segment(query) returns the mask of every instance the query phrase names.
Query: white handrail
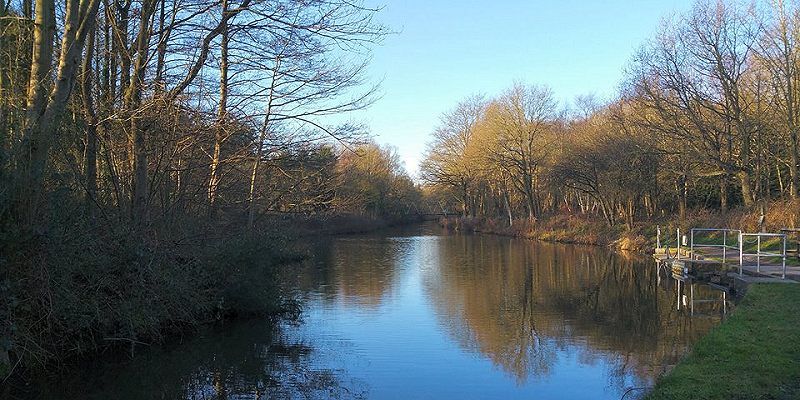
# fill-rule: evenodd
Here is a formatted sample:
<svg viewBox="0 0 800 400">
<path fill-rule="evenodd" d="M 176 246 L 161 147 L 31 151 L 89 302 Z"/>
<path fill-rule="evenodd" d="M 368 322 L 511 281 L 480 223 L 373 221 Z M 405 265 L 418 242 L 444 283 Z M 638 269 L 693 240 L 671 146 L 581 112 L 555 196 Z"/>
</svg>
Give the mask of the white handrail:
<svg viewBox="0 0 800 400">
<path fill-rule="evenodd" d="M 677 247 L 676 255 L 676 259 L 681 259 L 681 241 L 680 228 L 676 228 L 676 249 Z M 658 224 L 656 227 L 656 248 L 662 248 L 661 237 L 661 229 Z M 668 259 L 671 259 L 669 246 L 664 247 L 665 253 Z"/>
<path fill-rule="evenodd" d="M 703 248 L 722 248 L 723 264 L 727 259 L 727 249 L 737 250 L 740 245 L 735 246 L 727 244 L 727 240 L 728 232 L 736 232 L 738 237 L 742 230 L 721 228 L 692 228 L 690 231 L 690 253 L 694 259 L 694 247 Z M 721 245 L 717 244 L 695 244 L 694 237 L 695 232 L 722 232 L 723 238 L 723 242 Z"/>
<path fill-rule="evenodd" d="M 787 235 L 785 234 L 769 233 L 745 233 L 739 232 L 739 273 L 741 277 L 744 264 L 744 256 L 752 256 L 756 257 L 756 271 L 760 273 L 761 259 L 763 257 L 782 257 L 782 274 L 781 278 L 785 280 L 786 274 L 786 255 Z M 782 239 L 782 251 L 779 253 L 766 252 L 761 250 L 762 237 L 776 237 Z M 748 236 L 753 237 L 754 235 L 757 239 L 756 253 L 744 253 L 744 237 Z"/>
</svg>

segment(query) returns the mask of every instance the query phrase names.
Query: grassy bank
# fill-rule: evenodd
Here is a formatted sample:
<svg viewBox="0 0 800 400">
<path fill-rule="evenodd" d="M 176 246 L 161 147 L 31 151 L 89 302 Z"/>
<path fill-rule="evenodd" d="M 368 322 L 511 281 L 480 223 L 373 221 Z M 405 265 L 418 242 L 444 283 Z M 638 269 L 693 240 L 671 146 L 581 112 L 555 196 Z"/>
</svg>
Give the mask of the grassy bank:
<svg viewBox="0 0 800 400">
<path fill-rule="evenodd" d="M 739 208 L 726 212 L 704 209 L 690 211 L 681 221 L 677 215 L 665 216 L 639 220 L 629 227 L 623 224 L 610 226 L 598 217 L 576 214 L 557 214 L 545 216 L 535 221 L 524 220 L 515 220 L 510 225 L 507 219 L 486 217 L 465 217 L 447 218 L 440 220 L 443 226 L 454 231 L 486 233 L 556 242 L 608 246 L 621 250 L 634 251 L 648 251 L 655 247 L 656 227 L 660 225 L 665 239 L 674 242 L 675 229 L 679 228 L 685 233 L 691 228 L 722 228 L 739 229 L 750 232 L 757 232 L 759 228 L 760 209 L 752 208 Z M 770 232 L 778 232 L 781 228 L 798 226 L 800 203 L 788 201 L 778 201 L 768 205 L 765 210 L 765 221 L 764 230 Z"/>
<path fill-rule="evenodd" d="M 800 284 L 758 284 L 751 287 L 742 301 L 728 319 L 699 342 L 685 360 L 659 381 L 656 387 L 645 399 L 652 400 L 675 399 L 800 399 L 800 326 L 797 312 L 800 308 Z"/>
</svg>

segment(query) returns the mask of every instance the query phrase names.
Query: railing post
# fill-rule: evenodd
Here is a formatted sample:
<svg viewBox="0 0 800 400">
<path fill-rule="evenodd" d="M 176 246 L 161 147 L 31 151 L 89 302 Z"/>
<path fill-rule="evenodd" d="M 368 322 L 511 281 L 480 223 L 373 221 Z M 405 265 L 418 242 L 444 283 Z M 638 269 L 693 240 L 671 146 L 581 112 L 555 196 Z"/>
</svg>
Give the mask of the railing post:
<svg viewBox="0 0 800 400">
<path fill-rule="evenodd" d="M 787 238 L 785 234 L 783 236 L 783 241 L 782 262 L 782 279 L 785 279 L 786 273 L 786 252 Z"/>
<path fill-rule="evenodd" d="M 726 297 L 727 292 L 724 290 L 722 291 L 723 295 L 723 315 L 725 315 L 727 314 L 726 310 L 727 300 L 727 295 Z"/>
<path fill-rule="evenodd" d="M 743 255 L 743 238 L 742 233 L 743 232 L 739 231 L 738 240 L 739 238 L 739 272 L 740 278 L 742 275 Z"/>
<path fill-rule="evenodd" d="M 660 226 L 657 225 L 657 244 L 656 248 L 661 248 L 661 243 L 660 239 L 661 233 Z"/>
<path fill-rule="evenodd" d="M 727 245 L 726 242 L 727 230 L 723 230 L 723 246 L 722 250 L 723 260 L 723 264 L 727 263 L 726 262 L 726 249 Z"/>
<path fill-rule="evenodd" d="M 757 251 L 756 255 L 757 261 L 757 272 L 761 273 L 760 272 L 760 264 L 761 252 L 760 248 L 761 244 L 761 236 L 759 235 L 757 235 Z"/>
</svg>

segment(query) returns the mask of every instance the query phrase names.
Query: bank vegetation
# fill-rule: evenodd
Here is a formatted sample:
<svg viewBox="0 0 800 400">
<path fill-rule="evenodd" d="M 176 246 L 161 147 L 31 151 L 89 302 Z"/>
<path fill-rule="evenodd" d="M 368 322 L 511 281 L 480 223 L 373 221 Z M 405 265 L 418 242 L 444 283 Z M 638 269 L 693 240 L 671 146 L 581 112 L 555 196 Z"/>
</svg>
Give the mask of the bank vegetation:
<svg viewBox="0 0 800 400">
<path fill-rule="evenodd" d="M 369 106 L 376 98 L 376 87 L 364 74 L 371 48 L 390 32 L 372 19 L 378 11 L 358 1 L 166 0 L 13 0 L 0 3 L 0 288 L 0 380 L 10 371 L 56 365 L 60 360 L 114 346 L 129 348 L 232 314 L 272 314 L 294 309 L 292 299 L 281 288 L 281 267 L 303 258 L 295 235 L 363 230 L 415 216 L 420 193 L 403 169 L 395 150 L 372 143 L 365 127 L 348 119 L 348 113 Z"/>
<path fill-rule="evenodd" d="M 641 46 L 625 69 L 624 79 L 614 99 L 604 102 L 591 95 L 581 96 L 569 105 L 560 104 L 548 86 L 517 83 L 495 97 L 475 96 L 463 100 L 443 116 L 421 166 L 430 205 L 442 212 L 461 214 L 461 218 L 447 223 L 461 228 L 577 242 L 606 243 L 624 237 L 641 245 L 654 231 L 650 226 L 678 221 L 677 225 L 707 226 L 752 229 L 796 226 L 799 216 L 798 134 L 800 119 L 800 20 L 797 4 L 787 2 L 699 1 L 686 13 L 665 19 L 655 35 Z M 767 224 L 759 228 L 757 221 L 762 212 Z"/>
</svg>

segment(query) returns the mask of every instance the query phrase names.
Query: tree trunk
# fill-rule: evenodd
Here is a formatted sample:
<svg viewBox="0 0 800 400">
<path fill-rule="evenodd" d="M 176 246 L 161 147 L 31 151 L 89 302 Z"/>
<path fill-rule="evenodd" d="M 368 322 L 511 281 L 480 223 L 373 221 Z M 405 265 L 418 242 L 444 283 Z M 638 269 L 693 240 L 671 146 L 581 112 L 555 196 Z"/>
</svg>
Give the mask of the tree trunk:
<svg viewBox="0 0 800 400">
<path fill-rule="evenodd" d="M 468 187 L 467 183 L 462 181 L 461 184 L 461 192 L 462 214 L 463 217 L 469 217 L 469 204 Z"/>
<path fill-rule="evenodd" d="M 18 187 L 20 196 L 18 200 L 26 219 L 30 220 L 36 212 L 36 205 L 45 168 L 46 157 L 42 157 L 43 148 L 49 144 L 45 137 L 48 126 L 42 126 L 42 118 L 47 108 L 47 81 L 52 64 L 56 24 L 55 15 L 55 6 L 53 0 L 36 0 L 36 12 L 33 31 L 33 49 L 31 61 L 30 79 L 28 87 L 26 112 L 22 143 L 16 153 L 17 157 L 23 169 L 17 175 L 20 180 Z"/>
<path fill-rule="evenodd" d="M 790 164 L 789 168 L 790 176 L 790 197 L 793 199 L 797 199 L 800 191 L 800 178 L 798 175 L 798 157 L 798 142 L 796 129 L 790 129 L 790 147 L 789 151 L 790 155 Z"/>
<path fill-rule="evenodd" d="M 165 89 L 165 84 L 163 76 L 165 68 L 167 44 L 171 33 L 171 27 L 166 27 L 166 12 L 165 8 L 166 0 L 160 0 L 159 25 L 159 30 L 160 34 L 156 52 L 157 52 L 155 79 L 155 88 L 158 93 L 162 93 Z M 175 6 L 173 3 L 173 22 L 174 20 Z M 227 5 L 227 1 L 225 1 L 225 5 Z"/>
<path fill-rule="evenodd" d="M 613 209 L 610 208 L 605 201 L 601 199 L 599 202 L 605 221 L 606 220 L 607 224 L 609 227 L 613 227 L 615 223 L 614 213 Z"/>
<path fill-rule="evenodd" d="M 221 147 L 225 137 L 225 123 L 227 116 L 228 76 L 228 51 L 229 33 L 227 21 L 223 19 L 223 26 L 221 35 L 220 54 L 220 95 L 217 122 L 215 132 L 215 139 L 210 168 L 208 188 L 208 194 L 209 210 L 213 214 L 216 207 L 215 203 L 219 181 L 219 170 Z M 222 15 L 224 16 L 228 10 L 228 0 L 222 0 Z"/>
<path fill-rule="evenodd" d="M 635 220 L 635 213 L 636 211 L 635 204 L 638 203 L 638 198 L 635 202 L 633 198 L 628 198 L 627 200 L 626 219 L 626 223 L 629 230 L 633 229 L 633 225 Z"/>
<path fill-rule="evenodd" d="M 131 210 L 132 219 L 135 226 L 146 224 L 148 217 L 148 209 L 147 204 L 149 200 L 148 175 L 148 160 L 146 134 L 145 130 L 140 121 L 141 117 L 137 112 L 141 105 L 141 98 L 144 81 L 144 76 L 147 62 L 150 33 L 150 22 L 155 6 L 155 0 L 145 0 L 142 5 L 139 28 L 136 43 L 136 57 L 133 68 L 133 73 L 125 97 L 125 114 L 130 119 L 131 141 L 131 147 L 133 175 Z"/>
<path fill-rule="evenodd" d="M 117 87 L 116 83 L 117 75 L 116 47 L 114 37 L 116 31 L 112 29 L 113 21 L 113 13 L 108 0 L 103 0 L 105 10 L 104 17 L 104 36 L 103 40 L 104 52 L 103 59 L 104 63 L 100 99 L 101 108 L 103 115 L 112 115 L 114 111 L 114 105 L 116 97 Z M 103 118 L 101 124 L 103 161 L 107 171 L 107 176 L 113 191 L 114 206 L 120 211 L 123 207 L 123 195 L 116 161 L 111 144 L 111 130 L 112 124 L 109 118 Z"/>
<path fill-rule="evenodd" d="M 98 0 L 68 0 L 65 9 L 65 20 L 59 62 L 53 87 L 48 96 L 46 92 L 46 84 L 53 58 L 53 41 L 55 33 L 55 9 L 53 0 L 36 0 L 36 18 L 34 30 L 34 42 L 24 135 L 18 156 L 21 161 L 22 169 L 18 175 L 21 179 L 20 204 L 27 219 L 30 223 L 37 215 L 50 147 L 55 130 L 66 107 L 70 95 L 88 31 L 94 27 L 95 17 L 98 6 Z"/>
<path fill-rule="evenodd" d="M 723 174 L 720 178 L 720 210 L 725 213 L 728 209 L 728 191 L 727 176 Z"/>
<path fill-rule="evenodd" d="M 6 74 L 3 70 L 3 65 L 0 63 L 0 176 L 4 176 L 6 149 L 6 144 L 10 142 L 10 128 L 7 119 L 7 109 L 10 105 L 10 89 L 6 89 L 7 83 Z M 6 17 L 6 7 L 4 1 L 0 1 L 0 37 L 2 37 L 2 32 L 5 32 Z M 0 57 L 6 53 L 6 40 L 0 40 Z M 9 75 L 12 68 L 9 62 Z"/>
<path fill-rule="evenodd" d="M 115 55 L 119 60 L 120 74 L 120 90 L 123 90 L 125 86 L 129 84 L 131 71 L 131 54 L 128 43 L 129 19 L 129 12 L 131 4 L 131 0 L 126 0 L 123 2 L 114 1 L 112 4 L 116 5 L 118 20 L 115 18 L 113 25 L 115 31 L 113 35 L 114 39 Z M 141 19 L 145 20 L 144 15 Z M 145 0 L 146 4 L 149 0 Z"/>
<path fill-rule="evenodd" d="M 248 229 L 252 229 L 254 224 L 255 214 L 255 194 L 256 182 L 262 157 L 263 149 L 269 130 L 269 124 L 271 123 L 272 105 L 274 98 L 274 93 L 279 75 L 278 71 L 280 70 L 281 62 L 280 55 L 276 59 L 269 91 L 265 115 L 255 152 L 255 157 L 251 173 L 248 201 L 248 216 L 247 223 Z"/>
<path fill-rule="evenodd" d="M 513 226 L 513 217 L 512 210 L 510 204 L 509 194 L 507 189 L 505 189 L 502 194 L 503 196 L 504 204 L 508 219 L 509 223 L 509 226 Z"/>
<path fill-rule="evenodd" d="M 736 174 L 740 181 L 742 193 L 743 200 L 746 207 L 750 207 L 754 204 L 754 200 L 750 180 L 750 174 L 746 171 L 742 170 Z"/>
<path fill-rule="evenodd" d="M 92 61 L 94 57 L 94 49 L 96 33 L 96 29 L 91 29 L 88 34 L 87 39 L 85 56 L 82 64 L 81 83 L 81 91 L 83 102 L 83 113 L 86 120 L 86 143 L 84 168 L 85 190 L 85 211 L 87 218 L 93 219 L 96 210 L 97 176 L 97 119 L 93 97 L 92 88 Z"/>
<path fill-rule="evenodd" d="M 681 221 L 685 221 L 687 211 L 688 203 L 688 179 L 686 174 L 682 174 L 680 181 L 680 186 L 681 194 L 679 206 L 679 217 Z"/>
</svg>

